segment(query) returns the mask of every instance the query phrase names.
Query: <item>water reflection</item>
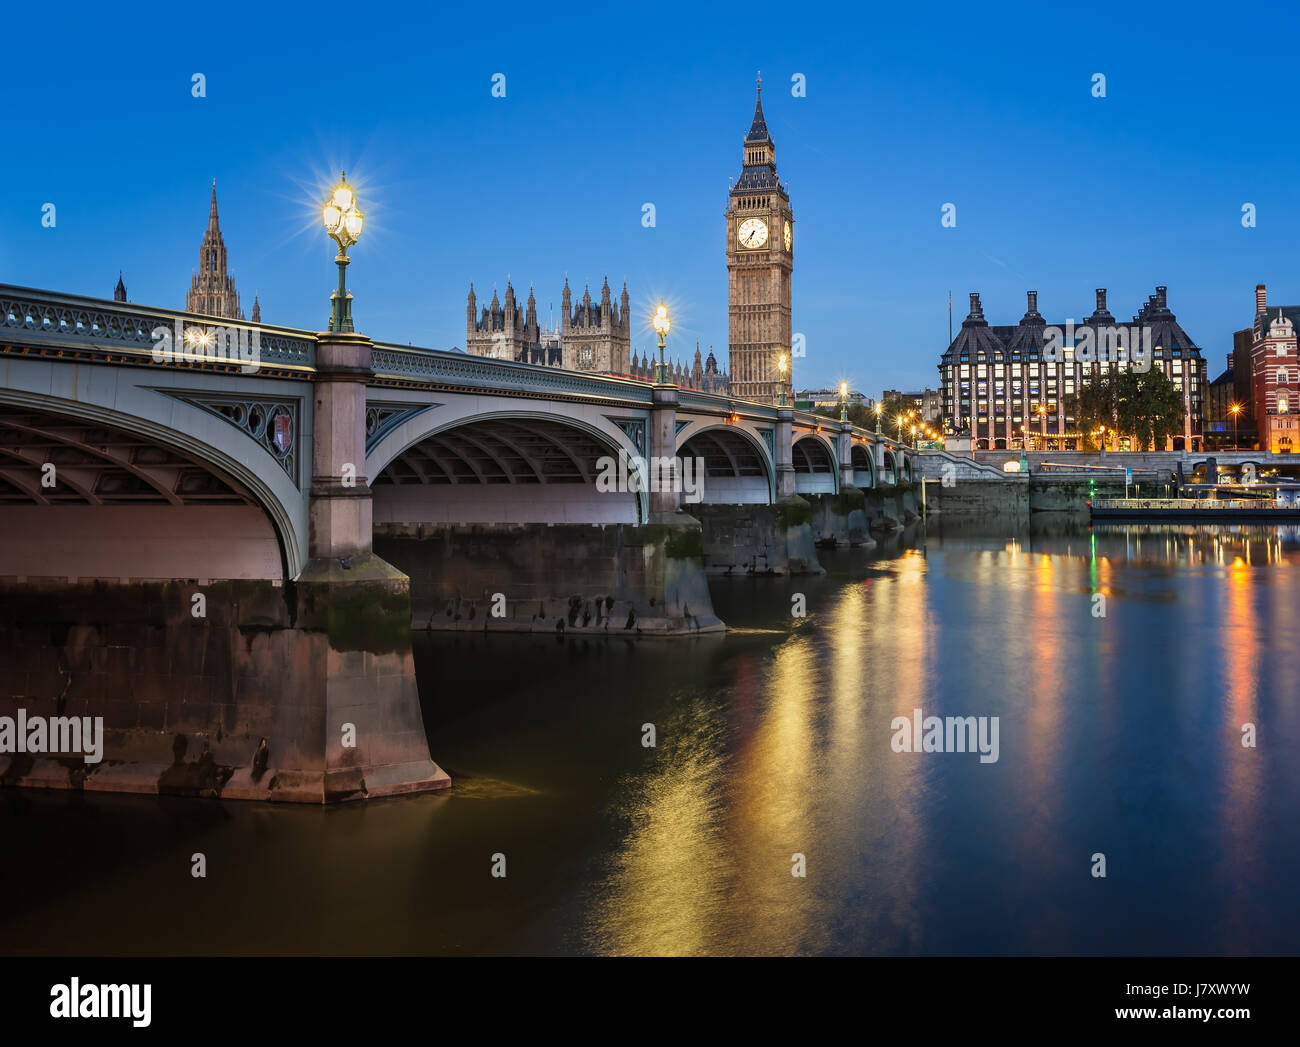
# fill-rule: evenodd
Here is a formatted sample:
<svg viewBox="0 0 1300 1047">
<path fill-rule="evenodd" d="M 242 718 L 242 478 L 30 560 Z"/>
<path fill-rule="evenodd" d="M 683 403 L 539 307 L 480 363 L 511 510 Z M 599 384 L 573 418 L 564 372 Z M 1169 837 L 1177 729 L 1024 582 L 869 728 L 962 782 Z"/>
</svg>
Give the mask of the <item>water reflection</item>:
<svg viewBox="0 0 1300 1047">
<path fill-rule="evenodd" d="M 0 791 L 0 838 L 24 841 L 22 860 L 0 863 L 0 887 L 26 903 L 0 912 L 0 937 L 18 952 L 790 954 L 1293 952 L 1300 933 L 1292 886 L 1300 877 L 1299 640 L 1293 583 L 1300 545 L 1295 528 L 1157 525 L 1005 530 L 992 520 L 985 529 L 938 527 L 884 544 L 878 558 L 851 551 L 825 554 L 825 578 L 716 580 L 713 602 L 732 632 L 687 643 L 557 642 L 548 636 L 420 636 L 416 658 L 432 750 L 457 782 L 449 794 L 325 812 L 97 796 L 73 797 Z M 891 719 L 924 715 L 999 717 L 1000 760 L 985 764 L 973 753 L 893 752 Z M 196 910 L 184 871 L 197 848 L 219 869 Z M 1090 877 L 1093 853 L 1107 855 L 1108 879 Z M 496 852 L 509 859 L 507 879 L 488 875 Z M 1241 747 L 1241 724 L 1256 724 L 1258 747 Z M 806 598 L 808 618 L 791 617 L 794 595 Z M 804 855 L 807 876 L 791 876 L 795 854 Z M 641 745 L 645 724 L 655 725 L 656 746 Z M 98 875 L 80 875 L 89 855 Z"/>
<path fill-rule="evenodd" d="M 1265 854 L 1258 826 L 1265 763 L 1224 744 L 1225 726 L 1257 718 L 1256 683 L 1269 661 L 1300 669 L 1294 625 L 1262 616 L 1259 604 L 1283 594 L 1297 542 L 1276 528 L 1119 526 L 1062 534 L 930 540 L 878 562 L 859 580 L 823 588 L 813 616 L 765 655 L 747 650 L 727 731 L 692 732 L 694 749 L 658 765 L 641 816 L 680 837 L 651 849 L 648 834 L 635 833 L 617 851 L 586 944 L 595 951 L 787 953 L 791 952 L 1106 951 L 1251 948 L 1269 923 L 1251 900 L 1298 869 L 1295 833 Z M 919 708 L 927 715 L 999 715 L 1003 725 L 1003 759 L 990 767 L 956 754 L 894 754 L 888 747 L 890 718 Z M 1145 877 L 1105 896 L 1091 891 L 1090 856 L 1098 851 Z M 1184 904 L 1198 904 L 1218 925 L 1208 939 L 1186 923 Z M 1275 803 L 1297 799 L 1295 772 L 1279 773 Z M 1148 909 L 1135 934 L 1122 911 L 1143 899 Z M 794 853 L 808 856 L 807 880 L 789 875 Z M 667 783 L 694 782 L 689 802 Z M 1172 890 L 1161 874 L 1176 869 L 1184 887 Z M 661 900 L 648 909 L 628 901 L 645 893 Z"/>
</svg>

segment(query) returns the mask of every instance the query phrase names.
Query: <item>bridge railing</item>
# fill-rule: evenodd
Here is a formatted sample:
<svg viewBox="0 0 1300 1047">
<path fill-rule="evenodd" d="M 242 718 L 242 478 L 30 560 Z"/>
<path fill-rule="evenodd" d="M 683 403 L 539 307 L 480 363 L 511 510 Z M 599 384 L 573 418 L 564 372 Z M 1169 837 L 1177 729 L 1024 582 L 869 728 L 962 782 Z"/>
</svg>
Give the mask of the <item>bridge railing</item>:
<svg viewBox="0 0 1300 1047">
<path fill-rule="evenodd" d="M 207 331 L 220 326 L 258 332 L 261 362 L 292 377 L 292 370 L 307 372 L 315 368 L 317 336 L 314 332 L 146 306 L 9 285 L 0 285 L 0 340 L 34 348 L 118 354 L 141 361 L 152 356 L 158 328 Z M 653 401 L 652 383 L 637 378 L 591 374 L 392 343 L 374 342 L 371 367 L 380 381 L 433 383 L 449 387 L 574 395 L 650 405 Z M 776 421 L 776 405 L 683 388 L 678 390 L 681 409 L 727 414 L 741 413 L 753 419 Z M 796 426 L 837 433 L 839 421 L 798 409 L 792 413 Z M 854 437 L 878 439 L 895 448 L 900 446 L 892 437 L 853 427 Z"/>
<path fill-rule="evenodd" d="M 429 382 L 478 390 L 486 386 L 498 389 L 538 392 L 550 392 L 609 397 L 649 404 L 652 399 L 651 386 L 640 381 L 612 376 L 591 375 L 551 367 L 473 356 L 463 353 L 376 342 L 372 355 L 372 368 L 377 378 Z"/>
<path fill-rule="evenodd" d="M 64 295 L 35 289 L 0 284 L 0 340 L 30 344 L 38 348 L 104 350 L 129 356 L 152 355 L 155 344 L 154 332 L 162 327 L 172 333 L 179 321 L 181 329 L 231 327 L 258 331 L 261 362 L 279 367 L 314 368 L 316 340 L 314 334 L 274 326 L 79 296 Z"/>
</svg>

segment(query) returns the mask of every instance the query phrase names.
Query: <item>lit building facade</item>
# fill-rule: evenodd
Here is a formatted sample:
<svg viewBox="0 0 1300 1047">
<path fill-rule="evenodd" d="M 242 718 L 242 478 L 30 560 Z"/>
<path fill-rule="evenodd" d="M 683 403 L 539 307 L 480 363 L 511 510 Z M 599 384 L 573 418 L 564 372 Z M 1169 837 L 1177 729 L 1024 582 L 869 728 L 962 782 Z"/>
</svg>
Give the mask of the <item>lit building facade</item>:
<svg viewBox="0 0 1300 1047">
<path fill-rule="evenodd" d="M 927 388 L 920 391 L 912 391 L 884 390 L 882 394 L 882 401 L 888 401 L 895 398 L 906 400 L 912 404 L 925 424 L 933 424 L 939 421 L 942 416 L 943 404 L 942 395 L 939 390 Z"/>
<path fill-rule="evenodd" d="M 1015 325 L 990 325 L 985 318 L 978 293 L 970 294 L 970 312 L 939 363 L 943 424 L 950 434 L 969 434 L 978 449 L 1012 449 L 1026 446 L 1050 449 L 1080 449 L 1083 438 L 1070 407 L 1073 399 L 1094 373 L 1114 368 L 1122 370 L 1130 366 L 1127 350 L 1110 351 L 1106 360 L 1078 350 L 1079 345 L 1113 345 L 1116 328 L 1125 327 L 1151 349 L 1151 366 L 1162 370 L 1184 397 L 1183 433 L 1169 440 L 1170 449 L 1200 450 L 1206 366 L 1200 352 L 1168 307 L 1166 286 L 1158 286 L 1129 324 L 1120 325 L 1106 307 L 1106 289 L 1097 289 L 1095 311 L 1085 320 L 1049 324 L 1037 309 L 1037 291 L 1027 291 L 1027 311 Z M 1062 339 L 1058 351 L 1047 351 L 1054 334 Z"/>
<path fill-rule="evenodd" d="M 471 284 L 467 301 L 467 351 L 470 355 L 584 371 L 626 375 L 631 369 L 629 295 L 625 284 L 618 304 L 614 304 L 607 278 L 604 283 L 599 302 L 594 302 L 588 288 L 575 308 L 567 278 L 562 289 L 562 309 L 559 327 L 540 327 L 535 297 L 531 287 L 525 307 L 521 309 L 508 280 L 503 302 L 494 289 L 492 301 L 478 312 L 476 295 Z"/>
<path fill-rule="evenodd" d="M 1297 412 L 1300 408 L 1300 359 L 1297 354 L 1297 340 L 1295 324 L 1288 312 L 1297 313 L 1300 309 L 1288 307 L 1267 308 L 1264 284 L 1256 288 L 1256 313 L 1251 354 L 1251 396 L 1259 449 L 1275 453 L 1293 453 L 1300 449 L 1300 428 L 1297 424 Z"/>
</svg>

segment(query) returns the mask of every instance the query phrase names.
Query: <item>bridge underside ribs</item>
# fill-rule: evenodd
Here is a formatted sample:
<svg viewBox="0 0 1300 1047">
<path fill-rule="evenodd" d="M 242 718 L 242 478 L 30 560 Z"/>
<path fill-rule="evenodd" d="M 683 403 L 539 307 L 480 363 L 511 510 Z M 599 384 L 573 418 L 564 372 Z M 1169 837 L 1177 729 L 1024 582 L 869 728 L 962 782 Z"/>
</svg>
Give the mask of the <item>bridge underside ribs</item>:
<svg viewBox="0 0 1300 1047">
<path fill-rule="evenodd" d="M 836 490 L 835 477 L 835 464 L 822 441 L 810 436 L 794 442 L 792 446 L 792 463 L 795 473 L 796 492 L 801 494 L 808 493 L 832 493 Z"/>
<path fill-rule="evenodd" d="M 854 486 L 863 489 L 870 489 L 874 487 L 874 469 L 869 450 L 863 445 L 855 443 L 851 449 L 851 457 Z"/>
<path fill-rule="evenodd" d="M 283 572 L 279 542 L 269 518 L 246 488 L 200 461 L 142 436 L 104 425 L 37 410 L 0 405 L 0 529 L 7 537 L 0 551 L 0 577 L 143 579 L 206 578 L 282 578 Z"/>
<path fill-rule="evenodd" d="M 698 459 L 703 461 L 702 502 L 715 504 L 768 504 L 771 500 L 771 489 L 765 460 L 749 440 L 735 432 L 724 430 L 709 430 L 694 435 L 683 443 L 678 455 L 683 460 Z"/>
<path fill-rule="evenodd" d="M 492 418 L 469 422 L 429 436 L 397 456 L 372 482 L 375 525 L 434 523 L 608 523 L 637 521 L 636 494 L 597 489 L 601 458 L 618 458 L 615 451 L 577 427 L 542 419 Z"/>
</svg>

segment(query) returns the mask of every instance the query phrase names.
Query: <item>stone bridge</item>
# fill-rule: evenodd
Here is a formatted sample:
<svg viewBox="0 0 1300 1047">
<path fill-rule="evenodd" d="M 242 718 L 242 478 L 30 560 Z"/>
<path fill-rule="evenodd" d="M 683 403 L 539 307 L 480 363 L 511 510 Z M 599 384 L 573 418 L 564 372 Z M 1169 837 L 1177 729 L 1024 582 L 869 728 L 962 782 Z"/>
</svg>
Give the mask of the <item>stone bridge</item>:
<svg viewBox="0 0 1300 1047">
<path fill-rule="evenodd" d="M 365 337 L 252 324 L 0 285 L 0 581 L 10 610 L 0 622 L 0 666 L 12 682 L 0 699 L 0 715 L 104 716 L 107 759 L 97 764 L 55 753 L 0 753 L 0 781 L 21 784 L 324 802 L 440 787 L 448 780 L 429 758 L 411 658 L 410 628 L 514 629 L 675 637 L 722 629 L 709 600 L 704 571 L 817 572 L 816 542 L 868 543 L 869 496 L 878 516 L 901 518 L 914 464 L 911 454 L 889 438 L 816 415 L 641 380 L 572 372 L 371 341 Z"/>
</svg>

